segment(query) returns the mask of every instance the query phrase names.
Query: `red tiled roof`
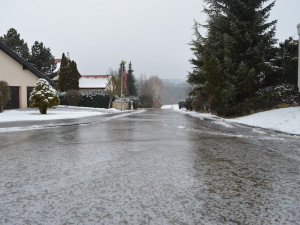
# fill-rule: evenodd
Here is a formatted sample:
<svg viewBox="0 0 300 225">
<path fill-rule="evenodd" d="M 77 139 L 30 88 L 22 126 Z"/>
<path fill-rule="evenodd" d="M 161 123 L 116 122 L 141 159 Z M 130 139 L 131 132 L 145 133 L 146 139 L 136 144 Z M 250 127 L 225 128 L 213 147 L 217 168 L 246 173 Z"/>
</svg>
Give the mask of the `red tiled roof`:
<svg viewBox="0 0 300 225">
<path fill-rule="evenodd" d="M 61 59 L 55 59 L 55 63 L 60 63 L 61 61 Z"/>
</svg>

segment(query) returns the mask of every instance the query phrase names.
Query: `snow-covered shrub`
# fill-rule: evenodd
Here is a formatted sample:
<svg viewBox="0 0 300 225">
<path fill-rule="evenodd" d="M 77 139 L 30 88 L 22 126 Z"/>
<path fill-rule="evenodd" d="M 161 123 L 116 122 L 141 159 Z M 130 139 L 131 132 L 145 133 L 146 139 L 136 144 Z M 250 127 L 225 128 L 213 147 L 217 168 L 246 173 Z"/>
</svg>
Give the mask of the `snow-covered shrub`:
<svg viewBox="0 0 300 225">
<path fill-rule="evenodd" d="M 36 84 L 35 88 L 33 90 L 30 95 L 29 101 L 31 109 L 32 108 L 38 108 L 41 114 L 46 114 L 48 108 L 51 108 L 60 104 L 60 102 L 59 98 L 55 89 L 53 89 L 51 85 L 44 79 L 39 79 Z"/>
<path fill-rule="evenodd" d="M 104 92 L 105 91 L 98 92 L 94 91 L 96 92 L 81 92 L 82 96 L 83 96 L 81 101 L 79 105 L 85 107 L 106 108 L 108 108 L 109 102 L 110 97 L 108 93 Z"/>
<path fill-rule="evenodd" d="M 7 82 L 3 81 L 0 81 L 0 113 L 4 111 L 3 110 L 5 106 L 10 100 L 10 89 Z"/>
<path fill-rule="evenodd" d="M 108 108 L 109 102 L 110 97 L 109 94 L 104 91 L 99 92 L 97 91 L 82 91 L 80 92 L 82 97 L 80 102 L 79 102 L 78 106 L 86 107 L 103 108 Z M 60 104 L 65 105 L 70 105 L 70 104 L 66 98 L 67 94 L 66 92 L 58 92 L 58 95 L 60 99 Z"/>
<path fill-rule="evenodd" d="M 82 98 L 82 94 L 77 90 L 70 90 L 68 91 L 67 91 L 65 95 L 65 99 L 68 103 L 69 105 L 74 106 L 78 106 Z"/>
</svg>

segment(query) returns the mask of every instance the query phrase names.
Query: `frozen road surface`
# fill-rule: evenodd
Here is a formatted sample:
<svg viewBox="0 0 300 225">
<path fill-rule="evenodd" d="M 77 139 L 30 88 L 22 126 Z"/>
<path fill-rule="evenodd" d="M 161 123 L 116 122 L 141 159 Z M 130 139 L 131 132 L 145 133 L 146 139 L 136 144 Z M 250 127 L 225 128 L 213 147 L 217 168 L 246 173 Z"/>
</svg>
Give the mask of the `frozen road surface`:
<svg viewBox="0 0 300 225">
<path fill-rule="evenodd" d="M 107 119 L 89 124 L 69 126 L 60 126 L 38 130 L 0 133 L 0 224 L 157 224 L 300 224 L 300 137 L 216 121 L 203 120 L 169 110 L 149 110 L 142 113 L 111 119 Z"/>
</svg>

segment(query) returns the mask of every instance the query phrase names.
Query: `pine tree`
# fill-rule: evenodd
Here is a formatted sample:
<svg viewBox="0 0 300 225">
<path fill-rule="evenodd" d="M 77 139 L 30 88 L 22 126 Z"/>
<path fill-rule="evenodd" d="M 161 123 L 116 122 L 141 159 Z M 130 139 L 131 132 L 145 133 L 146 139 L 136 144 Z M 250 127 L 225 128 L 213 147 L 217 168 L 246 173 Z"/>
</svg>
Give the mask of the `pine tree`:
<svg viewBox="0 0 300 225">
<path fill-rule="evenodd" d="M 188 82 L 199 85 L 196 91 L 200 101 L 204 101 L 211 110 L 219 112 L 223 110 L 222 114 L 227 114 L 235 104 L 243 103 L 248 98 L 254 96 L 256 92 L 261 86 L 268 70 L 268 63 L 271 57 L 270 51 L 276 41 L 274 38 L 276 21 L 267 22 L 271 8 L 274 6 L 274 2 L 266 6 L 265 5 L 266 0 L 234 0 L 230 1 L 224 0 L 205 0 L 208 5 L 205 11 L 208 15 L 208 23 L 204 26 L 209 31 L 206 37 L 201 36 L 199 30 L 199 24 L 195 23 L 195 29 L 196 39 L 191 43 L 195 58 L 190 61 L 194 66 L 193 71 L 188 75 Z"/>
<path fill-rule="evenodd" d="M 52 88 L 52 86 L 44 79 L 39 79 L 36 84 L 36 85 L 30 95 L 29 101 L 31 109 L 32 108 L 38 108 L 41 114 L 45 114 L 47 113 L 47 109 L 59 105 L 60 101 L 58 96 L 56 90 Z"/>
<path fill-rule="evenodd" d="M 28 61 L 36 68 L 44 74 L 48 76 L 51 76 L 56 68 L 55 58 L 54 57 L 51 53 L 51 52 L 50 48 L 46 48 L 43 44 L 42 42 L 35 41 L 35 42 L 31 49 L 31 54 Z"/>
<path fill-rule="evenodd" d="M 71 61 L 70 64 L 69 81 L 68 90 L 79 90 L 79 82 L 80 74 L 77 68 L 77 65 L 75 61 Z"/>
<path fill-rule="evenodd" d="M 276 85 L 289 84 L 297 86 L 298 72 L 298 46 L 299 40 L 294 40 L 290 37 L 283 42 L 279 43 L 279 47 L 275 47 L 272 60 L 270 64 L 271 66 L 271 71 L 267 76 L 265 80 L 265 85 L 268 86 Z"/>
<path fill-rule="evenodd" d="M 2 42 L 8 47 L 21 57 L 26 60 L 28 60 L 30 55 L 28 46 L 26 42 L 24 42 L 24 40 L 20 38 L 20 34 L 13 28 L 10 28 L 7 32 L 7 34 L 2 37 L 0 37 L 0 41 Z"/>
<path fill-rule="evenodd" d="M 128 95 L 131 96 L 137 96 L 137 84 L 134 74 L 133 75 L 132 63 L 130 62 L 128 67 L 127 76 L 127 83 Z"/>
<path fill-rule="evenodd" d="M 60 68 L 58 74 L 59 78 L 58 79 L 58 89 L 63 92 L 68 91 L 69 89 L 69 74 L 70 72 L 69 61 L 63 52 Z"/>
<path fill-rule="evenodd" d="M 69 61 L 71 60 L 67 58 L 63 52 L 61 63 L 61 65 L 58 74 L 59 78 L 58 79 L 58 86 L 59 90 L 64 92 L 70 90 L 79 90 L 79 82 L 80 74 L 77 68 L 77 65 L 75 61 Z"/>
</svg>

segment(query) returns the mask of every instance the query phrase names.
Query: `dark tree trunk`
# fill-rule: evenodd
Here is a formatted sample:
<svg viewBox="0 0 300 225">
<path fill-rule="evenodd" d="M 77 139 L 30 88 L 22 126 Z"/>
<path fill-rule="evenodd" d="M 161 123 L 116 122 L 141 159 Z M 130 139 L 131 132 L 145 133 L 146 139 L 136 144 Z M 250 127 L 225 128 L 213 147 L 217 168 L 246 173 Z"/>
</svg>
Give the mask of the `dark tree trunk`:
<svg viewBox="0 0 300 225">
<path fill-rule="evenodd" d="M 47 107 L 43 107 L 39 109 L 41 114 L 47 114 Z"/>
</svg>

